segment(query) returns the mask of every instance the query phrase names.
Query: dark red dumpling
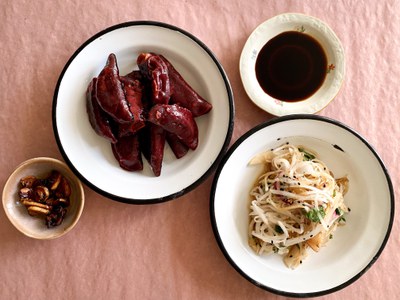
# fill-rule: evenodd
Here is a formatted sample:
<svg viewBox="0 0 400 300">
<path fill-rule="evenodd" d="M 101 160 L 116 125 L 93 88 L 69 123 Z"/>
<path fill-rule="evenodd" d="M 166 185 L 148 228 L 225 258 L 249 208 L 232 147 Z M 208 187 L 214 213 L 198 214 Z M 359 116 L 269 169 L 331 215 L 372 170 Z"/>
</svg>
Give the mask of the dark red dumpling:
<svg viewBox="0 0 400 300">
<path fill-rule="evenodd" d="M 111 145 L 113 153 L 119 164 L 122 168 L 128 171 L 136 171 L 143 170 L 143 166 L 138 135 L 128 135 L 130 136 L 120 137 L 117 142 Z"/>
<path fill-rule="evenodd" d="M 175 104 L 171 105 L 165 104 L 159 104 L 154 106 L 149 110 L 148 121 L 161 127 L 165 130 L 174 134 L 187 146 L 194 151 L 197 147 L 198 143 L 198 128 L 191 111 L 187 109 Z"/>
<path fill-rule="evenodd" d="M 212 105 L 197 93 L 185 80 L 181 75 L 167 59 L 164 56 L 160 55 L 159 56 L 165 63 L 168 68 L 168 72 L 172 90 L 171 100 L 171 104 L 175 103 L 190 110 L 195 118 L 208 113 L 212 108 Z"/>
<path fill-rule="evenodd" d="M 89 85 L 87 89 L 86 98 L 86 108 L 91 126 L 98 135 L 105 138 L 112 143 L 118 142 L 112 130 L 110 122 L 111 117 L 106 114 L 101 108 L 98 103 L 96 97 L 96 86 L 97 78 L 93 78 Z"/>
<path fill-rule="evenodd" d="M 128 123 L 132 121 L 133 117 L 128 104 L 126 100 L 122 85 L 120 81 L 118 67 L 116 58 L 114 54 L 110 54 L 107 61 L 106 66 L 102 70 L 99 75 L 96 82 L 96 94 L 97 100 L 101 108 L 114 119 L 117 123 Z"/>
<path fill-rule="evenodd" d="M 168 73 L 168 68 L 163 59 L 161 59 L 158 55 L 151 53 L 141 53 L 137 59 L 137 63 L 140 70 L 142 74 L 145 78 L 151 82 L 152 94 L 152 100 L 153 104 L 168 104 L 171 96 L 170 77 Z"/>
<path fill-rule="evenodd" d="M 161 127 L 155 124 L 147 123 L 147 125 L 139 132 L 141 149 L 144 156 L 149 163 L 152 170 L 155 176 L 160 176 L 164 154 L 164 150 L 166 139 L 166 134 L 165 130 Z"/>
<path fill-rule="evenodd" d="M 137 133 L 139 130 L 145 126 L 144 107 L 142 101 L 144 88 L 140 81 L 127 76 L 121 76 L 120 80 L 123 86 L 123 90 L 125 94 L 126 99 L 129 105 L 129 108 L 132 113 L 133 117 L 132 121 L 128 123 L 119 124 L 119 129 L 118 136 L 124 136 Z"/>
</svg>

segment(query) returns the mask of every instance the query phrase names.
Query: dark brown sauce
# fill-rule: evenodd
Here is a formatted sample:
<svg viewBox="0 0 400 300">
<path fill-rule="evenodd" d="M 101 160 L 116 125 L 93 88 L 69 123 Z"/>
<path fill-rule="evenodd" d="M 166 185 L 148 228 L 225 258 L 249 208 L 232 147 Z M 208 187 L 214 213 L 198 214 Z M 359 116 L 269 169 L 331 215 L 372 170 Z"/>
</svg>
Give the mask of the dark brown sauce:
<svg viewBox="0 0 400 300">
<path fill-rule="evenodd" d="M 276 36 L 267 42 L 260 51 L 257 57 L 255 69 L 257 79 L 260 85 L 265 92 L 272 97 L 284 101 L 292 102 L 303 100 L 314 94 L 322 85 L 325 79 L 327 71 L 327 57 L 320 43 L 308 34 L 295 31 L 287 31 Z"/>
</svg>

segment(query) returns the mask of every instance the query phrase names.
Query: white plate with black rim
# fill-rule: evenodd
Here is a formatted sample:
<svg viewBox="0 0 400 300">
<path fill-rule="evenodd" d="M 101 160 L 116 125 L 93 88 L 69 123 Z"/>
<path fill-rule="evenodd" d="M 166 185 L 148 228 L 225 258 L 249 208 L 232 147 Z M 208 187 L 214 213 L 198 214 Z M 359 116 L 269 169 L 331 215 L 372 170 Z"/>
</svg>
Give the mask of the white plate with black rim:
<svg viewBox="0 0 400 300">
<path fill-rule="evenodd" d="M 213 183 L 210 200 L 210 214 L 215 237 L 224 255 L 234 268 L 249 281 L 262 288 L 277 294 L 293 297 L 306 297 L 319 296 L 337 291 L 353 283 L 369 269 L 378 258 L 386 245 L 393 224 L 395 199 L 392 183 L 386 167 L 372 146 L 354 130 L 339 122 L 328 118 L 312 115 L 292 115 L 273 119 L 250 130 L 237 140 L 225 155 L 216 172 Z M 293 270 L 286 267 L 280 255 L 259 256 L 249 247 L 247 237 L 248 233 L 249 191 L 262 170 L 258 167 L 248 165 L 250 159 L 261 152 L 287 142 L 305 146 L 316 151 L 321 159 L 325 162 L 337 178 L 347 175 L 349 182 L 349 190 L 345 197 L 345 202 L 352 210 L 346 217 L 346 225 L 337 229 L 332 240 L 317 253 L 310 251 L 303 264 Z"/>
<path fill-rule="evenodd" d="M 215 168 L 229 145 L 233 129 L 234 107 L 232 90 L 225 71 L 216 57 L 208 47 L 193 35 L 173 25 L 150 21 L 134 21 L 120 24 L 107 28 L 91 37 L 79 47 L 68 61 L 61 73 L 54 94 L 52 115 L 54 132 L 58 146 L 65 160 L 70 167 L 83 182 L 97 192 L 111 199 L 132 204 L 147 204 L 161 202 L 176 198 L 192 190 L 207 178 Z M 120 168 L 112 153 L 110 143 L 96 134 L 90 125 L 86 111 L 85 93 L 90 80 L 98 74 L 104 66 L 109 54 L 114 53 L 117 57 L 120 74 L 124 75 L 137 68 L 136 59 L 141 52 L 155 52 L 166 57 L 197 92 L 214 106 L 207 115 L 196 118 L 199 131 L 199 145 L 195 151 L 191 151 L 179 160 L 175 158 L 171 150 L 166 146 L 161 174 L 158 178 L 154 176 L 145 158 L 142 172 L 129 172 Z"/>
</svg>

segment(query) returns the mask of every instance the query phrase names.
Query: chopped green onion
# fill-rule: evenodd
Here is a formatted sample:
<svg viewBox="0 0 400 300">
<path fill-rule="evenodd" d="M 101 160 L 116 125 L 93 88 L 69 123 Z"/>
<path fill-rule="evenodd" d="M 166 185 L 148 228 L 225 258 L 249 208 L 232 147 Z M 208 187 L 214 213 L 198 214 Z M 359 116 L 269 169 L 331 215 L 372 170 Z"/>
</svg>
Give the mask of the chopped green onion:
<svg viewBox="0 0 400 300">
<path fill-rule="evenodd" d="M 319 206 L 317 210 L 317 208 L 312 209 L 309 211 L 305 213 L 306 217 L 313 222 L 318 222 L 325 217 L 325 212 L 323 207 L 321 206 Z"/>
<path fill-rule="evenodd" d="M 310 161 L 316 158 L 314 155 L 308 152 L 303 148 L 299 148 L 299 151 L 303 153 L 304 155 L 304 160 L 306 161 Z"/>
<path fill-rule="evenodd" d="M 344 217 L 344 211 L 342 209 L 338 208 L 335 209 L 336 214 L 340 216 L 338 219 L 338 222 L 342 222 L 340 221 L 346 222 L 346 219 Z"/>
</svg>

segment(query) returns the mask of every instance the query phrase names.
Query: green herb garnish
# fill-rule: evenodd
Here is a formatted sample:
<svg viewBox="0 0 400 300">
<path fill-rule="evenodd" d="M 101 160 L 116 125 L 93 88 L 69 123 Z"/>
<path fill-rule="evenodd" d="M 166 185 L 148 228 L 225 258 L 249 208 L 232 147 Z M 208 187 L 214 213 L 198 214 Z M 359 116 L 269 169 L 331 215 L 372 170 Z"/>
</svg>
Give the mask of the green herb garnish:
<svg viewBox="0 0 400 300">
<path fill-rule="evenodd" d="M 305 213 L 306 217 L 313 222 L 318 222 L 325 217 L 325 212 L 323 207 L 322 206 L 318 206 L 320 207 L 312 209 L 311 210 Z"/>
<path fill-rule="evenodd" d="M 342 209 L 338 208 L 336 208 L 335 211 L 336 214 L 340 216 L 338 219 L 338 222 L 342 222 L 340 221 L 346 222 L 346 219 L 344 217 L 344 211 Z"/>
<path fill-rule="evenodd" d="M 299 151 L 303 153 L 304 155 L 304 161 L 310 161 L 316 158 L 314 155 L 308 152 L 303 148 L 299 148 Z"/>
</svg>

